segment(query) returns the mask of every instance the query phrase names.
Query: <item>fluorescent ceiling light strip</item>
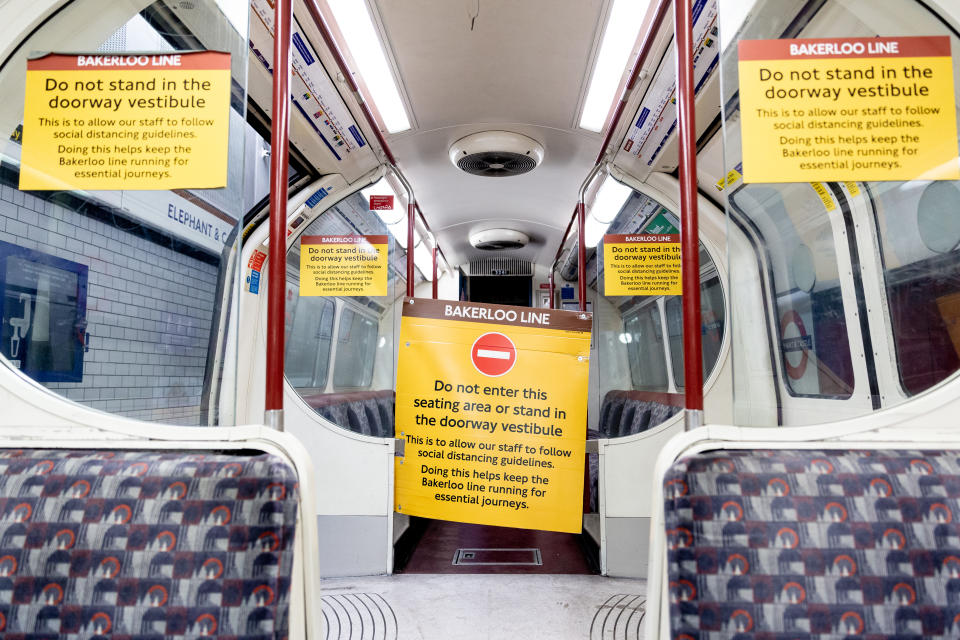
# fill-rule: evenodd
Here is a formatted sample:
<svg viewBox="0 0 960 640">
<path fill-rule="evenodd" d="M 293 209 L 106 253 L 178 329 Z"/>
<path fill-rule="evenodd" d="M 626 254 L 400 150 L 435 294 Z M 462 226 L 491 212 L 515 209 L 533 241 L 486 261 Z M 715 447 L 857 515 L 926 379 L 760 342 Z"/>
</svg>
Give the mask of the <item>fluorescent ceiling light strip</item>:
<svg viewBox="0 0 960 640">
<path fill-rule="evenodd" d="M 608 224 L 597 222 L 592 216 L 587 218 L 585 222 L 584 239 L 586 248 L 592 248 L 596 247 L 608 228 Z"/>
<path fill-rule="evenodd" d="M 433 263 L 432 250 L 428 248 L 426 243 L 420 243 L 414 250 L 414 260 L 415 264 L 427 281 L 433 281 Z"/>
<path fill-rule="evenodd" d="M 238 33 L 246 40 L 248 31 L 248 23 L 250 4 L 245 0 L 216 0 L 217 5 Z"/>
<path fill-rule="evenodd" d="M 649 3 L 641 0 L 614 0 L 608 18 L 604 33 L 589 84 L 587 95 L 581 115 L 579 126 L 588 130 L 598 132 L 602 130 L 632 49 L 637 39 Z"/>
<path fill-rule="evenodd" d="M 596 247 L 610 225 L 617 217 L 633 190 L 629 187 L 615 180 L 608 175 L 605 178 L 598 191 L 585 222 L 585 246 L 589 248 Z"/>
<path fill-rule="evenodd" d="M 388 132 L 394 133 L 410 129 L 410 122 L 402 101 L 399 91 L 386 57 L 383 45 L 370 17 L 365 0 L 327 0 L 336 21 L 368 90 L 383 120 Z"/>
<path fill-rule="evenodd" d="M 597 193 L 591 208 L 591 215 L 599 222 L 608 224 L 612 223 L 633 191 L 630 187 L 608 176 L 606 176 Z"/>
<path fill-rule="evenodd" d="M 407 249 L 407 224 L 406 217 L 397 223 L 392 225 L 387 225 L 389 231 L 397 241 L 401 248 L 405 250 Z M 414 233 L 414 246 L 415 248 L 420 245 L 422 239 L 418 231 L 415 228 Z"/>
</svg>

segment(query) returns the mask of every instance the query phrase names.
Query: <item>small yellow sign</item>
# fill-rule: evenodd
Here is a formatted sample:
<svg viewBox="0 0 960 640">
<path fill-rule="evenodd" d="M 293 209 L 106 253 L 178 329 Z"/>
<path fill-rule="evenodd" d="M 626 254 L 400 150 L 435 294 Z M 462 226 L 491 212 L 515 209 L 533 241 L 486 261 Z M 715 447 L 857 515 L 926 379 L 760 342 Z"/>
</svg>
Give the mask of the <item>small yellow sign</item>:
<svg viewBox="0 0 960 640">
<path fill-rule="evenodd" d="M 395 508 L 400 513 L 463 522 L 577 533 L 581 532 L 591 317 L 589 313 L 409 298 L 404 301 L 397 380 L 396 436 L 405 440 L 404 456 L 396 461 Z"/>
<path fill-rule="evenodd" d="M 221 188 L 227 185 L 227 170 L 231 76 L 230 53 L 208 51 L 150 55 L 69 55 L 51 54 L 27 62 L 21 166 L 19 188 L 26 190 L 163 190 L 189 188 Z"/>
<path fill-rule="evenodd" d="M 811 186 L 820 198 L 827 212 L 833 211 L 836 207 L 832 196 L 825 186 L 819 182 L 810 182 Z"/>
<path fill-rule="evenodd" d="M 731 186 L 737 182 L 743 175 L 736 169 L 732 169 L 727 173 L 726 177 L 716 182 L 716 187 L 719 191 L 723 191 L 726 187 Z"/>
<path fill-rule="evenodd" d="M 302 236 L 300 258 L 300 296 L 362 296 L 373 297 L 386 296 L 388 292 L 388 259 L 389 235 L 358 236 L 354 235 L 320 236 Z"/>
<path fill-rule="evenodd" d="M 682 295 L 681 273 L 682 269 L 680 236 L 676 234 L 664 235 L 654 234 L 625 235 L 621 234 L 606 234 L 603 241 L 604 296 L 660 295 Z"/>
<path fill-rule="evenodd" d="M 740 40 L 739 49 L 740 108 L 744 183 L 855 181 L 960 180 L 952 56 L 949 36 L 914 37 Z"/>
</svg>

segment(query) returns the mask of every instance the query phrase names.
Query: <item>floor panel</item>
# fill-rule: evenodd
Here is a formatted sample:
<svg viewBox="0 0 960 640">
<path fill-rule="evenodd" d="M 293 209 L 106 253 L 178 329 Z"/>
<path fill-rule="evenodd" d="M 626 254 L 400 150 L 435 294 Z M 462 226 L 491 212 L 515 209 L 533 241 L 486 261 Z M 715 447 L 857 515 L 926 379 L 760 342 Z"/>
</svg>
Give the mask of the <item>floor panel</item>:
<svg viewBox="0 0 960 640">
<path fill-rule="evenodd" d="M 576 535 L 571 534 L 458 523 L 431 520 L 402 572 L 406 574 L 507 574 L 587 574 L 591 572 Z"/>
<path fill-rule="evenodd" d="M 646 581 L 579 575 L 407 575 L 323 580 L 321 605 L 324 616 L 326 640 L 501 640 L 518 638 L 524 640 L 637 640 L 643 637 L 646 597 Z"/>
</svg>

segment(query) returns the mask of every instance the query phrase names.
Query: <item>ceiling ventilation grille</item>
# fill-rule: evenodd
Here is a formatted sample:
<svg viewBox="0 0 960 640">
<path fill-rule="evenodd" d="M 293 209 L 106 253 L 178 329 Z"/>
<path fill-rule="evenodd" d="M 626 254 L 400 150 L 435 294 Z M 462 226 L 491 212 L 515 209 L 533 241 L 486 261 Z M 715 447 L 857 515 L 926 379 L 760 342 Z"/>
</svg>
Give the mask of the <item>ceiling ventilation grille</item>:
<svg viewBox="0 0 960 640">
<path fill-rule="evenodd" d="M 514 258 L 492 258 L 479 258 L 471 260 L 469 264 L 469 276 L 476 276 L 505 275 L 514 276 L 532 276 L 532 264 L 529 260 Z"/>
<path fill-rule="evenodd" d="M 496 251 L 523 248 L 528 243 L 530 239 L 528 235 L 522 232 L 511 229 L 496 229 L 488 229 L 471 233 L 469 237 L 470 244 L 475 248 L 486 251 Z"/>
<path fill-rule="evenodd" d="M 469 135 L 455 142 L 449 150 L 450 161 L 459 169 L 473 175 L 487 177 L 507 177 L 525 174 L 538 166 L 545 156 L 543 146 L 535 140 L 524 135 L 506 131 L 487 131 Z"/>
<path fill-rule="evenodd" d="M 519 175 L 529 172 L 537 166 L 536 162 L 531 158 L 521 154 L 502 151 L 495 151 L 491 152 L 482 152 L 460 157 L 457 161 L 457 166 L 462 170 L 473 175 L 488 177 L 505 177 Z"/>
</svg>

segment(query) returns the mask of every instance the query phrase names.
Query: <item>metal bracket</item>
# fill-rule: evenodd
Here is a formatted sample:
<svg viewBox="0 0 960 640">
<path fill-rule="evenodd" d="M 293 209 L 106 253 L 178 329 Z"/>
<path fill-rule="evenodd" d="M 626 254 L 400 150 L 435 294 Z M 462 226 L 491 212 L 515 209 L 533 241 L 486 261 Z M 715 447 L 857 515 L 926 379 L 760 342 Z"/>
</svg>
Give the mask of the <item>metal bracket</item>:
<svg viewBox="0 0 960 640">
<path fill-rule="evenodd" d="M 700 427 L 704 424 L 704 415 L 702 410 L 692 409 L 684 409 L 684 423 L 685 431 L 690 431 Z"/>
<path fill-rule="evenodd" d="M 278 410 L 265 410 L 265 425 L 279 431 L 284 431 L 284 412 L 282 408 Z"/>
<path fill-rule="evenodd" d="M 405 438 L 394 438 L 395 447 L 394 456 L 397 457 L 405 457 Z"/>
</svg>

